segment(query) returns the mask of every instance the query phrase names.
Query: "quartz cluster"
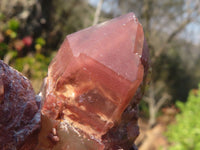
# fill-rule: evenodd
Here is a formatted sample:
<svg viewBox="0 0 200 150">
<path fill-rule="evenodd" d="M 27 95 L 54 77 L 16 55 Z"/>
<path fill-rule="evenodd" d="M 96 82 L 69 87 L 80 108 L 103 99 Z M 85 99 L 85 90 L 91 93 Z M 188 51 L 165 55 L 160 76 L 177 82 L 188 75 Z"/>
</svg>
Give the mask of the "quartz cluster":
<svg viewBox="0 0 200 150">
<path fill-rule="evenodd" d="M 0 62 L 0 149 L 11 150 L 15 149 L 20 150 L 115 150 L 120 149 L 127 150 L 136 149 L 134 142 L 139 133 L 139 129 L 137 124 L 138 114 L 138 104 L 144 91 L 149 65 L 149 57 L 147 45 L 145 41 L 142 27 L 133 13 L 130 13 L 125 15 L 86 29 L 80 31 L 67 36 L 60 48 L 56 56 L 52 61 L 48 69 L 48 75 L 45 80 L 44 85 L 40 94 L 42 100 L 40 102 L 38 95 L 36 97 L 29 81 L 19 73 L 1 61 Z"/>
</svg>

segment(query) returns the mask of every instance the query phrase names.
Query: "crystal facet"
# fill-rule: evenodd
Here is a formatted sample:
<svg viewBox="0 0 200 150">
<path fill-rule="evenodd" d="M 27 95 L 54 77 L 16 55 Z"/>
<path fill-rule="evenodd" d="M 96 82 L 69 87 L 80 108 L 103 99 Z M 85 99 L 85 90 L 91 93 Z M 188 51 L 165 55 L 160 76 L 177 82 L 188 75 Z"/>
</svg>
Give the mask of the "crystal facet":
<svg viewBox="0 0 200 150">
<path fill-rule="evenodd" d="M 120 118 L 143 79 L 144 69 L 141 61 L 144 39 L 142 27 L 133 13 L 128 14 L 112 20 L 80 31 L 67 36 L 60 48 L 57 55 L 51 63 L 49 67 L 44 97 L 45 99 L 42 110 L 43 121 L 50 126 L 48 127 L 43 127 L 46 125 L 42 125 L 40 136 L 46 142 L 40 143 L 40 147 L 50 147 L 54 150 L 58 149 L 61 150 L 67 149 L 74 150 L 83 149 L 104 149 L 105 147 L 102 141 L 102 136 L 106 134 L 115 124 L 119 123 Z M 134 132 L 133 128 L 129 127 L 130 132 Z M 72 144 L 69 143 L 76 143 L 76 147 Z M 54 134 L 56 129 L 57 134 Z M 47 142 L 51 140 L 50 144 Z"/>
</svg>

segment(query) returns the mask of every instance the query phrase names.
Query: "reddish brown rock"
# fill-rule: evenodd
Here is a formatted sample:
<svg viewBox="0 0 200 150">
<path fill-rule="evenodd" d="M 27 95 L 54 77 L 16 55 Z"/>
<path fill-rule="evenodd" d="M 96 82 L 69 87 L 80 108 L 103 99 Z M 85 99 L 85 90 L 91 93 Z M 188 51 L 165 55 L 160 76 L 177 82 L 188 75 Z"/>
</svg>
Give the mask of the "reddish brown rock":
<svg viewBox="0 0 200 150">
<path fill-rule="evenodd" d="M 138 134 L 137 119 L 137 109 L 138 99 L 131 101 L 143 79 L 144 69 L 144 64 L 140 58 L 144 55 L 143 51 L 144 37 L 142 27 L 133 13 L 128 14 L 104 23 L 88 28 L 67 36 L 60 49 L 57 55 L 51 63 L 49 67 L 47 81 L 44 95 L 45 99 L 42 110 L 42 128 L 39 136 L 40 142 L 37 149 L 47 150 L 51 148 L 53 150 L 63 150 L 67 149 L 72 150 L 83 150 L 92 149 L 90 150 L 117 149 L 122 148 L 126 145 L 125 149 L 130 148 Z M 129 141 L 123 143 L 124 136 L 124 141 Z M 122 139 L 120 144 L 120 139 Z"/>
<path fill-rule="evenodd" d="M 0 59 L 0 150 L 14 150 L 18 149 L 23 150 L 33 150 L 37 143 L 37 131 L 40 126 L 40 114 L 39 109 L 36 103 L 35 95 L 32 87 L 28 79 L 21 74 L 4 63 Z"/>
</svg>

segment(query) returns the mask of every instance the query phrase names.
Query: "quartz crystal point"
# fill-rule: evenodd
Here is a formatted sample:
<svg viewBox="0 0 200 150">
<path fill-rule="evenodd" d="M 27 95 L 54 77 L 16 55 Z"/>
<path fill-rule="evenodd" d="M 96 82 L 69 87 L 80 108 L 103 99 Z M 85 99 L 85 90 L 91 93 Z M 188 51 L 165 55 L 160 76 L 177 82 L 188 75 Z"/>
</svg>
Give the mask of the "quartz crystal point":
<svg viewBox="0 0 200 150">
<path fill-rule="evenodd" d="M 141 59 L 143 52 L 144 39 L 143 28 L 133 13 L 130 13 L 109 21 L 80 31 L 67 36 L 60 48 L 57 55 L 50 64 L 43 94 L 44 99 L 42 111 L 42 128 L 39 137 L 40 142 L 37 149 L 45 150 L 49 149 L 56 150 L 95 150 L 112 149 L 109 146 L 109 138 L 112 138 L 109 132 L 113 130 L 117 133 L 116 129 L 120 129 L 120 118 L 127 107 L 143 79 L 144 69 Z M 126 137 L 127 131 L 134 134 L 134 130 L 138 130 L 137 126 L 132 128 L 130 124 L 126 123 Z"/>
</svg>

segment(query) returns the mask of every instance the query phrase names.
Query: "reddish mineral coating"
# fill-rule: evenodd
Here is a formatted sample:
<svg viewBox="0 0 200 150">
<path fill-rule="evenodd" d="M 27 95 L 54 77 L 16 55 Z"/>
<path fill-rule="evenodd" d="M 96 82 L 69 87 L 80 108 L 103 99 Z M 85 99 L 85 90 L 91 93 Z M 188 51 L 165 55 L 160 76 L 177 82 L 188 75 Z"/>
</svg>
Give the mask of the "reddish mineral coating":
<svg viewBox="0 0 200 150">
<path fill-rule="evenodd" d="M 59 134 L 60 130 L 74 129 L 82 139 L 81 144 L 87 149 L 98 149 L 100 150 L 106 148 L 102 142 L 102 136 L 118 122 L 122 114 L 141 83 L 143 78 L 144 69 L 141 60 L 144 40 L 142 27 L 133 13 L 128 14 L 112 20 L 86 29 L 67 36 L 60 49 L 57 55 L 49 67 L 48 75 L 45 94 L 45 99 L 42 111 L 42 115 L 50 120 L 51 127 L 41 135 L 48 133 L 52 136 L 51 128 L 58 128 L 58 139 L 61 134 Z M 51 146 L 53 150 L 59 149 L 62 150 L 66 149 L 73 150 L 78 150 L 78 147 L 71 147 L 66 143 L 70 143 L 67 139 L 64 147 L 58 147 L 55 140 Z M 91 141 L 88 146 L 85 139 Z M 133 128 L 129 127 L 130 132 L 134 132 Z M 62 141 L 63 137 L 61 137 L 61 143 Z M 53 138 L 50 139 L 52 142 Z"/>
<path fill-rule="evenodd" d="M 134 144 L 135 139 L 136 139 L 139 134 L 139 128 L 137 122 L 139 115 L 138 116 L 139 111 L 138 108 L 139 102 L 141 99 L 145 91 L 145 89 L 150 80 L 150 60 L 148 47 L 146 41 L 144 41 L 143 50 L 142 56 L 141 59 L 144 69 L 144 73 L 143 80 L 136 92 L 133 99 L 131 101 L 125 111 L 123 112 L 120 123 L 117 124 L 112 128 L 104 135 L 103 134 L 102 140 L 104 144 L 105 150 L 114 150 L 118 149 L 129 150 L 137 150 L 137 148 Z"/>
<path fill-rule="evenodd" d="M 18 72 L 4 63 L 0 59 L 0 150 L 33 150 L 36 145 L 37 139 L 36 133 L 40 126 L 40 114 L 39 109 L 36 102 L 35 94 L 31 85 L 28 79 Z"/>
</svg>

